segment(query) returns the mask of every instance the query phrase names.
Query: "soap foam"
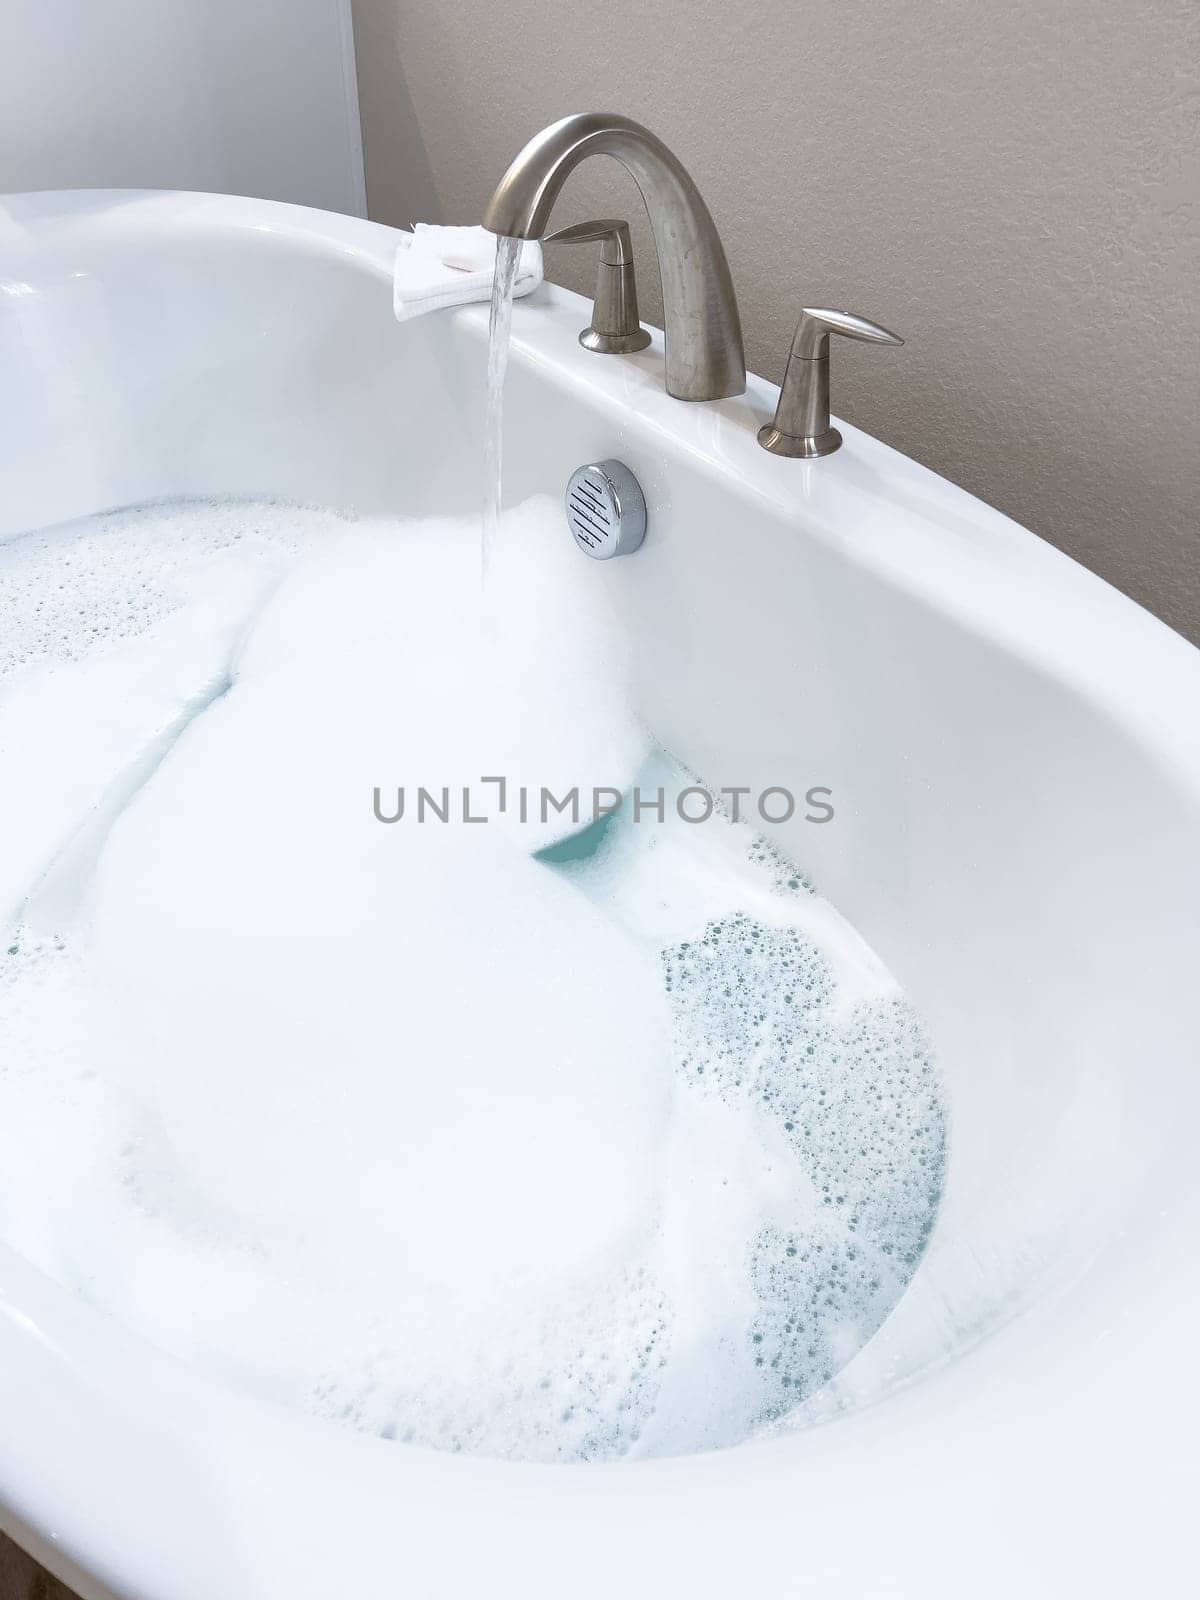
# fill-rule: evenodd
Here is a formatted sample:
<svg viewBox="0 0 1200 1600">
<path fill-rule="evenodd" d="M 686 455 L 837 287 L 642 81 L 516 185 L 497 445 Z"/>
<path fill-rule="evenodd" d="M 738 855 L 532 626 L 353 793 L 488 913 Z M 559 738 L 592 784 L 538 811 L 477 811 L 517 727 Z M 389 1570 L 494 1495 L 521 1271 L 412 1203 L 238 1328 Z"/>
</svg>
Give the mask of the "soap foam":
<svg viewBox="0 0 1200 1600">
<path fill-rule="evenodd" d="M 0 717 L 33 732 L 53 692 L 55 743 L 7 749 L 3 788 L 69 797 L 51 829 L 1 832 L 0 1099 L 0 1236 L 60 1281 L 154 1342 L 235 1385 L 390 1440 L 540 1462 L 629 1459 L 729 1445 L 769 1428 L 842 1366 L 881 1323 L 915 1270 L 936 1211 L 944 1164 L 945 1118 L 928 1040 L 885 968 L 799 872 L 741 824 L 634 825 L 626 807 L 591 852 L 544 852 L 563 824 L 379 824 L 370 813 L 371 788 L 468 786 L 490 771 L 538 785 L 689 781 L 629 714 L 621 633 L 548 500 L 506 514 L 487 599 L 480 598 L 475 520 L 348 520 L 320 510 L 229 502 L 136 508 L 0 545 L 0 611 L 8 621 Z"/>
</svg>

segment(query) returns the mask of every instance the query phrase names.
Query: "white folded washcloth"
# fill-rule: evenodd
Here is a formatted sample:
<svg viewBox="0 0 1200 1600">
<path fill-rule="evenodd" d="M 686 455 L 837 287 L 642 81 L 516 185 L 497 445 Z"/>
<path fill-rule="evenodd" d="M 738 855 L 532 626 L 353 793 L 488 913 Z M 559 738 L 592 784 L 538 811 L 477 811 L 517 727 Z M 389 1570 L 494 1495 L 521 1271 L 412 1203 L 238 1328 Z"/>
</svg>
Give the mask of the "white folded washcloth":
<svg viewBox="0 0 1200 1600">
<path fill-rule="evenodd" d="M 436 309 L 490 299 L 493 285 L 497 236 L 479 226 L 442 226 L 417 224 L 411 235 L 402 235 L 396 257 L 394 280 L 394 310 L 397 320 L 404 321 Z M 536 240 L 522 243 L 513 290 L 514 298 L 527 294 L 542 282 L 543 271 L 541 246 Z"/>
</svg>

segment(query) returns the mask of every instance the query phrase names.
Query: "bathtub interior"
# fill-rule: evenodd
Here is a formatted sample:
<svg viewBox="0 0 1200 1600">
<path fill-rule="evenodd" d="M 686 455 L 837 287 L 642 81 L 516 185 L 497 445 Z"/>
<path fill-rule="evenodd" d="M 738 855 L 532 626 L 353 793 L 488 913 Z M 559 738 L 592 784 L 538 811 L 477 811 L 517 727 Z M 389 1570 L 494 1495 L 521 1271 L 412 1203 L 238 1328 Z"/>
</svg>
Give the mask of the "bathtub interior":
<svg viewBox="0 0 1200 1600">
<path fill-rule="evenodd" d="M 1197 813 L 1186 784 L 1080 683 L 1011 650 L 846 553 L 819 525 L 788 516 L 702 451 L 548 368 L 520 335 L 532 307 L 518 308 L 507 398 L 505 499 L 557 492 L 580 461 L 616 455 L 638 472 L 649 501 L 652 532 L 638 558 L 595 567 L 626 627 L 640 712 L 662 743 L 713 785 L 827 784 L 839 803 L 835 826 L 789 825 L 780 842 L 881 954 L 930 1024 L 948 1088 L 952 1121 L 948 1183 L 934 1239 L 901 1307 L 807 1415 L 865 1399 L 964 1348 L 1037 1297 L 1079 1276 L 1107 1244 L 1186 1200 L 1182 1129 L 1197 1094 L 1188 1062 L 1195 915 L 1184 873 Z M 396 326 L 385 265 L 267 231 L 161 230 L 133 225 L 119 237 L 51 235 L 27 257 L 17 354 L 0 399 L 1 536 L 145 500 L 205 495 L 262 497 L 399 515 L 471 510 L 480 503 L 483 318 L 474 312 Z M 942 516 L 901 473 L 896 519 Z M 947 542 L 973 536 L 967 517 L 934 527 Z M 1181 1114 L 1164 1123 L 1165 1094 Z"/>
</svg>

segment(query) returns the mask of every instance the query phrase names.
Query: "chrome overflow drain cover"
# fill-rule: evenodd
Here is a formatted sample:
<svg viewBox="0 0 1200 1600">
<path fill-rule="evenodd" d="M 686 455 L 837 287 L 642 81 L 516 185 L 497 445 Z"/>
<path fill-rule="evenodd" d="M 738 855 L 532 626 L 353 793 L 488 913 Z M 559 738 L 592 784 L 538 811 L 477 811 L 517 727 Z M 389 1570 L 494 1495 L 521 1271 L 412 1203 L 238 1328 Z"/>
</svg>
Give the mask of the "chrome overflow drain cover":
<svg viewBox="0 0 1200 1600">
<path fill-rule="evenodd" d="M 571 533 L 580 549 L 593 558 L 602 559 L 635 551 L 643 541 L 647 520 L 645 499 L 636 477 L 624 464 L 614 459 L 577 467 L 568 481 L 565 494 L 565 507 Z"/>
</svg>

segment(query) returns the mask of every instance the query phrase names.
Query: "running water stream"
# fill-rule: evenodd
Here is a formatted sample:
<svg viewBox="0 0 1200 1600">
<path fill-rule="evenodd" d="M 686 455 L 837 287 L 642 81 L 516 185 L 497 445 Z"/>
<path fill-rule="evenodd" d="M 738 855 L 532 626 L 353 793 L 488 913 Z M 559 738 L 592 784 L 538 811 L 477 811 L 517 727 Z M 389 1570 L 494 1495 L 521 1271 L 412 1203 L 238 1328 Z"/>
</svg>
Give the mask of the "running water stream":
<svg viewBox="0 0 1200 1600">
<path fill-rule="evenodd" d="M 502 469 L 503 389 L 509 350 L 514 282 L 523 242 L 518 238 L 497 237 L 495 270 L 489 320 L 484 462 L 485 492 L 482 538 L 482 577 L 486 581 L 496 543 L 502 492 Z"/>
</svg>

